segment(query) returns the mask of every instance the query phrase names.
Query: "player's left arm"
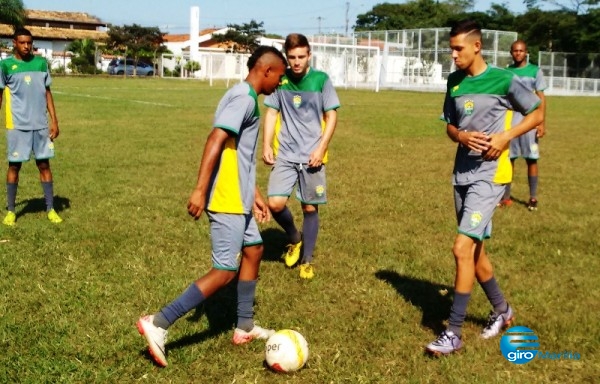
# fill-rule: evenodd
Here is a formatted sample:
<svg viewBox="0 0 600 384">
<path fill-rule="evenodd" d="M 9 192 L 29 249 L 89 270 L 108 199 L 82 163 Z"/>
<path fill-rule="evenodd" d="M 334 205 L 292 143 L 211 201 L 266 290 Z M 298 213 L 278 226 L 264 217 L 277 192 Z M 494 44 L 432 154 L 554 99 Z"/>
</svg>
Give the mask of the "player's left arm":
<svg viewBox="0 0 600 384">
<path fill-rule="evenodd" d="M 546 130 L 545 128 L 546 106 L 546 101 L 545 96 L 543 91 L 536 91 L 537 96 L 540 98 L 541 102 L 539 108 L 542 112 L 543 118 L 542 122 L 537 126 L 537 132 L 536 134 L 538 138 L 542 138 L 545 134 Z"/>
<path fill-rule="evenodd" d="M 492 135 L 489 144 L 489 149 L 484 155 L 485 160 L 496 160 L 508 146 L 510 141 L 511 140 L 539 126 L 543 121 L 543 112 L 539 105 L 532 111 L 523 117 L 520 123 L 514 126 L 510 129 L 499 134 Z"/>
<path fill-rule="evenodd" d="M 46 88 L 46 94 L 47 110 L 50 118 L 49 125 L 49 138 L 52 140 L 56 139 L 59 135 L 59 126 L 54 103 L 53 96 L 51 92 L 50 88 Z"/>
<path fill-rule="evenodd" d="M 260 191 L 257 185 L 255 189 L 254 211 L 254 215 L 256 220 L 260 223 L 264 223 L 269 221 L 271 217 L 270 216 L 270 211 L 266 202 L 260 192 Z"/>
<path fill-rule="evenodd" d="M 308 165 L 310 167 L 318 167 L 322 165 L 324 157 L 334 133 L 337 125 L 337 109 L 331 109 L 333 110 L 326 111 L 323 115 L 323 119 L 325 123 L 325 127 L 322 134 L 321 140 L 317 149 L 310 154 Z"/>
</svg>

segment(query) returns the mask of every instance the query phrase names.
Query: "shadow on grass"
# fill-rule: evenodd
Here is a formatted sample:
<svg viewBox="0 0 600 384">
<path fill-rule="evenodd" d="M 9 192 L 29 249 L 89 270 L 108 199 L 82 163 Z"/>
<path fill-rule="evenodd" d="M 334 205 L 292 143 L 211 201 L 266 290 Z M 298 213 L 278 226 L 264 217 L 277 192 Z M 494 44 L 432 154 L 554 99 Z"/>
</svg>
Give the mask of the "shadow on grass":
<svg viewBox="0 0 600 384">
<path fill-rule="evenodd" d="M 421 324 L 426 327 L 434 331 L 435 334 L 441 333 L 445 328 L 443 321 L 448 317 L 452 301 L 453 287 L 445 285 L 401 275 L 394 271 L 388 270 L 381 270 L 374 273 L 377 278 L 386 282 L 394 288 L 408 302 L 420 308 L 422 312 L 422 317 Z"/>
<path fill-rule="evenodd" d="M 25 200 L 17 203 L 16 208 L 20 208 L 16 214 L 17 218 L 29 213 L 46 212 L 46 205 L 45 200 L 42 196 L 41 198 L 34 198 Z M 61 213 L 60 212 L 70 208 L 70 200 L 67 198 L 59 196 L 54 196 L 54 208 L 57 213 Z"/>
<path fill-rule="evenodd" d="M 269 228 L 261 232 L 261 237 L 263 238 L 264 248 L 262 262 L 281 262 L 281 258 L 282 254 L 286 251 L 286 246 L 288 243 L 287 237 L 284 231 L 279 229 Z"/>
</svg>

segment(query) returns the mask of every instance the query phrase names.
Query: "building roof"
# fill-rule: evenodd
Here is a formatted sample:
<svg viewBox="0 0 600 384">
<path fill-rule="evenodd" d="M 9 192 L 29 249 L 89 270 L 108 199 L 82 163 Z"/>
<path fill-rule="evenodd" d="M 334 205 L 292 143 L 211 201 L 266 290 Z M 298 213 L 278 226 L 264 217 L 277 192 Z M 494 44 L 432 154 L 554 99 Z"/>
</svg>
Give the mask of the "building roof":
<svg viewBox="0 0 600 384">
<path fill-rule="evenodd" d="M 78 12 L 56 11 L 28 10 L 26 10 L 26 18 L 29 20 L 45 21 L 49 21 L 72 22 L 82 24 L 91 24 L 99 26 L 106 26 L 106 23 L 102 22 L 99 18 L 90 15 L 86 13 Z"/>
<path fill-rule="evenodd" d="M 106 31 L 86 30 L 59 28 L 47 27 L 25 26 L 32 33 L 34 40 L 38 39 L 49 40 L 47 39 L 60 40 L 74 40 L 91 39 L 96 41 L 108 39 L 108 35 Z M 12 37 L 14 32 L 11 26 L 4 24 L 0 24 L 0 36 Z"/>
<path fill-rule="evenodd" d="M 189 34 L 168 34 L 163 36 L 163 40 L 166 42 L 173 43 L 180 43 L 187 42 L 191 39 Z M 199 35 L 200 36 L 210 35 L 215 32 L 221 30 L 220 28 L 207 28 L 209 29 L 200 30 Z"/>
</svg>

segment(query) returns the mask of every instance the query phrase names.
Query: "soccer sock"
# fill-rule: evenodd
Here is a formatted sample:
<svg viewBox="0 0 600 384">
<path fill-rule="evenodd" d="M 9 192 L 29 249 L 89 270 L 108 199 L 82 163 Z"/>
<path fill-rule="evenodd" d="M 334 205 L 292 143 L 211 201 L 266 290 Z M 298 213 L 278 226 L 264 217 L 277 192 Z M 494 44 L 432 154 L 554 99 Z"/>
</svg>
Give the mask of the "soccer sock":
<svg viewBox="0 0 600 384">
<path fill-rule="evenodd" d="M 6 185 L 7 189 L 7 210 L 13 212 L 15 212 L 16 200 L 18 185 L 17 183 L 8 183 L 7 181 Z"/>
<path fill-rule="evenodd" d="M 530 196 L 531 198 L 535 198 L 537 197 L 538 177 L 539 176 L 528 176 L 528 179 L 530 191 Z"/>
<path fill-rule="evenodd" d="M 257 280 L 243 281 L 239 280 L 237 286 L 237 327 L 247 332 L 251 330 L 254 326 L 254 319 L 253 321 L 254 310 L 253 310 Z"/>
<path fill-rule="evenodd" d="M 290 241 L 295 244 L 301 241 L 301 236 L 296 227 L 294 221 L 294 220 L 291 212 L 286 205 L 282 211 L 278 212 L 272 212 L 272 215 L 275 221 L 283 228 L 287 235 Z"/>
<path fill-rule="evenodd" d="M 507 183 L 506 185 L 505 183 L 505 190 L 504 194 L 502 198 L 502 200 L 506 200 L 510 199 L 511 189 L 511 183 Z"/>
<path fill-rule="evenodd" d="M 313 212 L 304 212 L 303 223 L 303 255 L 301 263 L 308 263 L 312 262 L 314 249 L 316 244 L 319 228 L 319 215 L 317 210 Z"/>
<path fill-rule="evenodd" d="M 204 301 L 205 297 L 195 283 L 192 283 L 179 297 L 172 302 L 161 309 L 154 317 L 153 324 L 161 328 L 166 329 L 181 317 Z"/>
<path fill-rule="evenodd" d="M 54 194 L 53 189 L 53 182 L 51 181 L 49 182 L 41 182 L 42 187 L 46 204 L 46 210 L 49 211 L 54 208 L 53 207 Z"/>
<path fill-rule="evenodd" d="M 466 311 L 468 303 L 470 299 L 471 293 L 461 293 L 455 292 L 452 306 L 450 312 L 450 316 L 448 322 L 448 330 L 452 332 L 459 337 L 461 336 L 462 328 L 463 323 L 466 316 Z"/>
<path fill-rule="evenodd" d="M 480 282 L 479 284 L 483 289 L 488 299 L 492 305 L 496 314 L 504 313 L 508 309 L 508 305 L 500 289 L 495 277 L 493 277 L 485 282 Z"/>
</svg>

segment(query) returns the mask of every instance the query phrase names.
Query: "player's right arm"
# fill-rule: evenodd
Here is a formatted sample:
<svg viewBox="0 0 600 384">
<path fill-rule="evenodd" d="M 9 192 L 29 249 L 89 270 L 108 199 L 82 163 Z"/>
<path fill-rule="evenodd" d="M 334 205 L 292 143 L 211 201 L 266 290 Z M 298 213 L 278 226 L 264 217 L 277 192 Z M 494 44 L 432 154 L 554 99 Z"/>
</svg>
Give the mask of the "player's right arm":
<svg viewBox="0 0 600 384">
<path fill-rule="evenodd" d="M 225 143 L 229 136 L 228 132 L 219 128 L 214 128 L 209 135 L 205 145 L 198 173 L 198 177 L 196 186 L 192 192 L 187 205 L 188 212 L 195 220 L 199 219 L 206 206 L 207 195 L 211 176 L 215 167 L 219 160 L 224 147 Z"/>
<path fill-rule="evenodd" d="M 542 101 L 541 102 L 539 107 L 542 113 L 543 117 L 544 120 L 537 126 L 537 134 L 536 134 L 538 138 L 542 138 L 545 134 L 545 127 L 546 105 L 546 101 L 545 96 L 543 91 L 536 91 L 536 93 L 540 99 Z"/>
<path fill-rule="evenodd" d="M 273 108 L 267 107 L 264 120 L 263 135 L 263 159 L 264 163 L 268 165 L 272 165 L 275 163 L 275 159 L 272 146 L 275 132 L 275 127 L 279 111 Z"/>
</svg>

